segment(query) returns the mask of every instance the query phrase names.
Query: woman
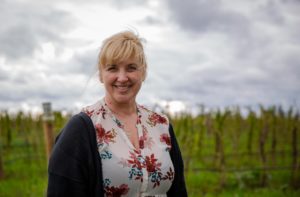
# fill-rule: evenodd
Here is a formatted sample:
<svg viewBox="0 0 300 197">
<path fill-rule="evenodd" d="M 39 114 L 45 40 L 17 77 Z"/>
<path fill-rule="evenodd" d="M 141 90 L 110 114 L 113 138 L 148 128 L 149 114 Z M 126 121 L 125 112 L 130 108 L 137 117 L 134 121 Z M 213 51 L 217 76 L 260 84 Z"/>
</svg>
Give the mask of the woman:
<svg viewBox="0 0 300 197">
<path fill-rule="evenodd" d="M 141 40 L 138 36 L 128 30 L 114 35 L 105 40 L 100 51 L 98 64 L 100 81 L 104 84 L 105 92 L 104 98 L 92 105 L 84 108 L 82 112 L 72 117 L 57 138 L 49 163 L 48 196 L 106 196 L 110 197 L 123 196 L 187 196 L 183 171 L 183 163 L 181 155 L 172 127 L 169 123 L 168 118 L 164 115 L 156 113 L 136 103 L 136 97 L 146 76 L 147 64 Z"/>
</svg>

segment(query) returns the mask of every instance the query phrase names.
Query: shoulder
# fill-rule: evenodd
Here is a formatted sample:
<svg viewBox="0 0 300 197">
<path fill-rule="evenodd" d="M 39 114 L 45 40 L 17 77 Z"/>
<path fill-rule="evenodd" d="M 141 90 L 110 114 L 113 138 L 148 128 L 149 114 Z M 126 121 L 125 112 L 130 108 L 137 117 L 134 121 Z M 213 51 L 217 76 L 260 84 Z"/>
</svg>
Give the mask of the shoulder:
<svg viewBox="0 0 300 197">
<path fill-rule="evenodd" d="M 91 125 L 91 121 L 89 117 L 85 113 L 81 112 L 71 117 L 69 121 L 67 123 L 62 130 L 61 135 L 65 135 L 78 134 L 83 132 L 78 132 L 76 131 L 81 131 L 89 129 Z"/>
<path fill-rule="evenodd" d="M 83 107 L 81 111 L 82 112 L 86 114 L 90 117 L 92 118 L 93 116 L 98 115 L 99 115 L 100 109 L 103 108 L 103 104 L 102 100 L 97 101 L 96 103 Z"/>
<path fill-rule="evenodd" d="M 138 105 L 138 110 L 139 110 L 141 114 L 147 118 L 147 123 L 151 125 L 152 126 L 156 126 L 157 124 L 164 125 L 168 126 L 169 125 L 169 121 L 168 117 L 164 114 L 159 112 L 156 112 L 144 106 L 140 105 Z"/>
<path fill-rule="evenodd" d="M 72 148 L 76 146 L 82 146 L 82 144 L 86 144 L 89 143 L 91 136 L 91 130 L 93 129 L 93 125 L 90 118 L 89 118 L 85 113 L 81 112 L 71 117 L 70 119 L 62 129 L 59 135 L 57 136 L 56 141 L 55 147 L 59 147 L 65 149 L 66 149 L 71 152 L 72 152 Z"/>
</svg>

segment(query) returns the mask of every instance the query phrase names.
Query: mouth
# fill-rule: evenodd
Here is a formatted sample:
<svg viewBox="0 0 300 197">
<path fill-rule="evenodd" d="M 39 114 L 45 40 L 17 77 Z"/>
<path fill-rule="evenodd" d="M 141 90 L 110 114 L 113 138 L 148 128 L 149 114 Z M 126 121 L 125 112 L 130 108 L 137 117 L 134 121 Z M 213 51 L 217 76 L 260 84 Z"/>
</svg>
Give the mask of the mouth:
<svg viewBox="0 0 300 197">
<path fill-rule="evenodd" d="M 126 85 L 114 85 L 112 86 L 118 90 L 118 91 L 123 93 L 128 91 L 132 86 L 133 85 L 124 84 Z"/>
</svg>

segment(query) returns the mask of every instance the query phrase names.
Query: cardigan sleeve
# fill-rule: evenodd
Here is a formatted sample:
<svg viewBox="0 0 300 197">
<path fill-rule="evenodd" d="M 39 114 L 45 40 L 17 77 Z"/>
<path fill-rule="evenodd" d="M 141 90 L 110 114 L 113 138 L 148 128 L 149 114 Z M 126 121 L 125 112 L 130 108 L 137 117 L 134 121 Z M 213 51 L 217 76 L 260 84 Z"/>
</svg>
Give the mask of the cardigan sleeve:
<svg viewBox="0 0 300 197">
<path fill-rule="evenodd" d="M 60 134 L 56 139 L 56 142 L 49 161 L 48 172 L 48 181 L 47 196 L 50 197 L 73 196 L 77 197 L 86 196 L 92 196 L 90 192 L 95 190 L 91 188 L 93 179 L 93 171 L 94 167 L 93 165 L 91 149 L 91 145 L 88 133 L 88 126 L 84 120 L 80 115 L 74 115 L 67 124 L 62 130 Z"/>
<path fill-rule="evenodd" d="M 182 157 L 179 146 L 177 142 L 173 128 L 171 124 L 169 126 L 169 131 L 171 139 L 171 143 L 172 147 L 170 151 L 170 153 L 171 159 L 175 168 L 175 176 L 171 187 L 167 193 L 167 196 L 172 197 L 186 197 L 188 196 L 185 183 L 184 172 L 184 166 Z"/>
</svg>

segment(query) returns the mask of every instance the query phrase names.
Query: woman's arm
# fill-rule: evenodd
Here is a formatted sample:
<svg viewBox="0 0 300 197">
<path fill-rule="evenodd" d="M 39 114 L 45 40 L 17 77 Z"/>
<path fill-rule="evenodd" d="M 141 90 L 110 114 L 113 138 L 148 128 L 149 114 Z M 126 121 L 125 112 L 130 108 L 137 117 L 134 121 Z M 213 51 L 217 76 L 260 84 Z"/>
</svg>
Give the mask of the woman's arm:
<svg viewBox="0 0 300 197">
<path fill-rule="evenodd" d="M 49 161 L 48 172 L 48 182 L 47 197 L 53 197 L 70 196 L 74 197 L 85 196 L 93 196 L 94 188 L 91 188 L 91 181 L 93 181 L 93 176 L 95 176 L 95 170 L 92 174 L 93 167 L 91 145 L 89 137 L 89 128 L 87 124 L 84 120 L 80 115 L 75 115 L 67 124 L 63 129 L 57 139 Z"/>
<path fill-rule="evenodd" d="M 171 144 L 172 146 L 170 152 L 171 159 L 175 168 L 175 176 L 171 187 L 167 193 L 168 196 L 171 197 L 188 197 L 185 183 L 184 172 L 184 166 L 182 157 L 179 146 L 176 139 L 172 125 L 170 123 L 169 127 L 169 131 L 171 139 Z"/>
</svg>

